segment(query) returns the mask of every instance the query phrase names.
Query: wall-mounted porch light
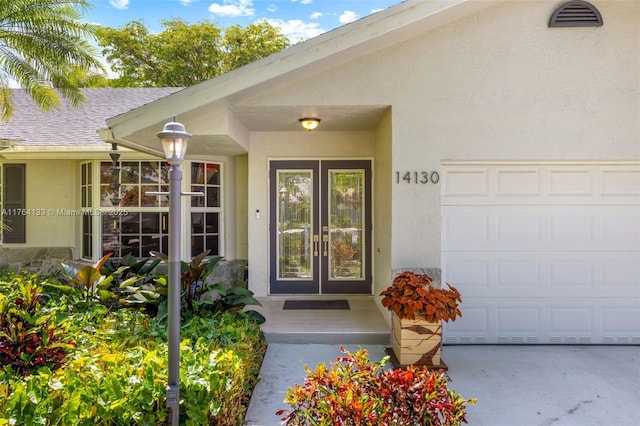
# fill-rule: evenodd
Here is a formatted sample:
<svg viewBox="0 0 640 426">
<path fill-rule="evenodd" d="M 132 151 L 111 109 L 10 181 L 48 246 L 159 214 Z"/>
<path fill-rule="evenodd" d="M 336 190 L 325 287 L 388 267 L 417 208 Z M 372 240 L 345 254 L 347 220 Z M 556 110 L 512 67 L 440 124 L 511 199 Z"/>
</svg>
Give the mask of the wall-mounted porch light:
<svg viewBox="0 0 640 426">
<path fill-rule="evenodd" d="M 304 128 L 309 131 L 311 131 L 317 128 L 321 120 L 318 118 L 308 117 L 304 117 L 306 118 L 300 118 L 299 121 L 303 128 Z"/>
</svg>

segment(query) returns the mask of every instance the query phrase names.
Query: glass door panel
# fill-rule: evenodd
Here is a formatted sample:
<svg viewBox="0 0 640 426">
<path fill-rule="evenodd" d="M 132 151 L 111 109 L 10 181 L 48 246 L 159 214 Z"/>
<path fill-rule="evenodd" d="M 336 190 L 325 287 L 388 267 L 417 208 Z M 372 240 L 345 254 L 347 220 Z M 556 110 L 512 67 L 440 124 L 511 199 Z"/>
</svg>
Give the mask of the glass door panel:
<svg viewBox="0 0 640 426">
<path fill-rule="evenodd" d="M 321 180 L 321 239 L 327 243 L 328 250 L 323 251 L 320 262 L 321 274 L 320 285 L 322 294 L 371 294 L 372 273 L 371 256 L 371 232 L 372 228 L 371 211 L 371 162 L 367 160 L 326 160 L 321 162 L 320 172 Z"/>
<path fill-rule="evenodd" d="M 313 176 L 311 170 L 293 171 L 280 170 L 277 174 L 277 183 L 279 198 L 277 208 L 278 227 L 277 248 L 278 252 L 277 273 L 278 279 L 290 279 L 313 280 L 312 265 L 313 249 L 312 225 L 313 209 Z"/>
<path fill-rule="evenodd" d="M 343 280 L 364 279 L 363 258 L 364 246 L 363 234 L 364 218 L 364 170 L 329 170 L 328 206 L 329 212 L 328 234 L 329 258 L 329 280 Z"/>
<path fill-rule="evenodd" d="M 269 211 L 270 245 L 270 293 L 292 293 L 314 294 L 319 292 L 319 281 L 318 230 L 319 225 L 318 212 L 318 161 L 270 161 L 270 204 Z"/>
</svg>

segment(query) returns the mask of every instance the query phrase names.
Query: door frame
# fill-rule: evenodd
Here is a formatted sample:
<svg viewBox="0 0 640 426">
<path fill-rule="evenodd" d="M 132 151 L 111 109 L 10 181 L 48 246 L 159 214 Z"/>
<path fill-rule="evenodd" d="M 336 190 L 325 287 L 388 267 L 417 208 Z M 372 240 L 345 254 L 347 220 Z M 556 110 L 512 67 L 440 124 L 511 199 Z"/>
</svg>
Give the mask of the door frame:
<svg viewBox="0 0 640 426">
<path fill-rule="evenodd" d="M 269 233 L 268 252 L 268 263 L 269 269 L 268 294 L 306 294 L 310 295 L 353 294 L 371 295 L 373 286 L 373 162 L 372 158 L 304 158 L 300 159 L 291 158 L 287 159 L 268 159 L 268 166 Z M 328 183 L 328 170 L 341 168 L 348 169 L 362 168 L 365 173 L 365 189 L 364 199 L 366 204 L 364 214 L 363 237 L 366 242 L 362 257 L 365 264 L 363 280 L 353 280 L 331 281 L 327 279 L 328 271 L 328 256 L 313 256 L 312 267 L 315 274 L 325 274 L 317 279 L 309 280 L 298 280 L 294 279 L 282 280 L 277 280 L 277 245 L 273 221 L 277 221 L 277 203 L 274 198 L 274 190 L 273 183 L 277 180 L 277 170 L 312 170 L 319 181 L 313 185 L 312 195 L 316 203 L 321 203 L 321 198 L 326 204 L 326 194 L 320 192 L 326 190 Z M 328 222 L 328 210 L 325 205 L 313 206 L 317 214 L 313 214 L 312 225 L 315 235 L 322 235 L 320 227 Z"/>
</svg>

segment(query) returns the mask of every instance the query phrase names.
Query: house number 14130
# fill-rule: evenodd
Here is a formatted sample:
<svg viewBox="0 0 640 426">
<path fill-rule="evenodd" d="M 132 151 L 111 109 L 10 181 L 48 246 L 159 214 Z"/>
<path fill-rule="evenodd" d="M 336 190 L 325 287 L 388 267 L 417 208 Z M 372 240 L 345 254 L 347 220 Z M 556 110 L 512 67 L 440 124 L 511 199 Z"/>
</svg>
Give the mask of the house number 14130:
<svg viewBox="0 0 640 426">
<path fill-rule="evenodd" d="M 439 181 L 439 175 L 436 171 L 431 172 L 423 171 L 408 171 L 404 172 L 396 171 L 396 183 L 399 184 L 401 183 L 426 184 L 430 182 L 436 185 Z"/>
</svg>

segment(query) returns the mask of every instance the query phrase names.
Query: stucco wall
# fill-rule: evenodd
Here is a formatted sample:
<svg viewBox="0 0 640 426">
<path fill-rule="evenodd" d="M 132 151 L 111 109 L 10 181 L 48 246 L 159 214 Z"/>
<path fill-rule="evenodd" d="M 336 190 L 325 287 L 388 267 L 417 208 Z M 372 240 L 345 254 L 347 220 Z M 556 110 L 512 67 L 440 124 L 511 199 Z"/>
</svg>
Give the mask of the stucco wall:
<svg viewBox="0 0 640 426">
<path fill-rule="evenodd" d="M 75 231 L 79 229 L 80 217 L 74 215 L 77 211 L 77 195 L 78 189 L 76 167 L 76 160 L 12 160 L 5 163 L 25 164 L 26 168 L 25 172 L 26 188 L 25 211 L 26 242 L 22 244 L 5 244 L 5 248 L 46 247 L 76 247 Z"/>
<path fill-rule="evenodd" d="M 235 234 L 234 238 L 236 242 L 235 253 L 234 259 L 248 259 L 248 198 L 247 194 L 248 188 L 248 155 L 235 157 L 236 170 L 235 177 L 236 182 L 235 199 Z M 226 258 L 231 258 L 229 253 Z"/>
<path fill-rule="evenodd" d="M 392 181 L 390 177 L 392 173 L 392 145 L 391 141 L 392 133 L 392 112 L 389 108 L 376 128 L 375 137 L 375 159 L 374 182 L 375 193 L 373 203 L 373 231 L 374 253 L 373 293 L 376 297 L 390 284 L 392 272 L 391 263 L 392 219 L 392 212 L 391 191 Z M 390 317 L 389 310 L 381 309 L 382 314 Z"/>
<path fill-rule="evenodd" d="M 547 23 L 558 1 L 538 1 L 509 1 L 423 34 L 419 34 L 412 40 L 309 77 L 282 90 L 275 91 L 254 100 L 256 105 L 298 104 L 357 105 L 392 105 L 392 144 L 390 174 L 393 209 L 390 255 L 392 268 L 410 265 L 438 266 L 440 262 L 440 189 L 438 184 L 395 183 L 395 172 L 439 171 L 442 160 L 640 160 L 640 54 L 640 3 L 636 1 L 592 1 L 602 14 L 605 24 L 599 28 L 548 28 Z M 251 143 L 252 156 L 257 144 Z M 254 135 L 252 142 L 263 137 Z M 259 152 L 263 158 L 270 153 Z M 319 131 L 314 137 L 323 138 Z"/>
</svg>

